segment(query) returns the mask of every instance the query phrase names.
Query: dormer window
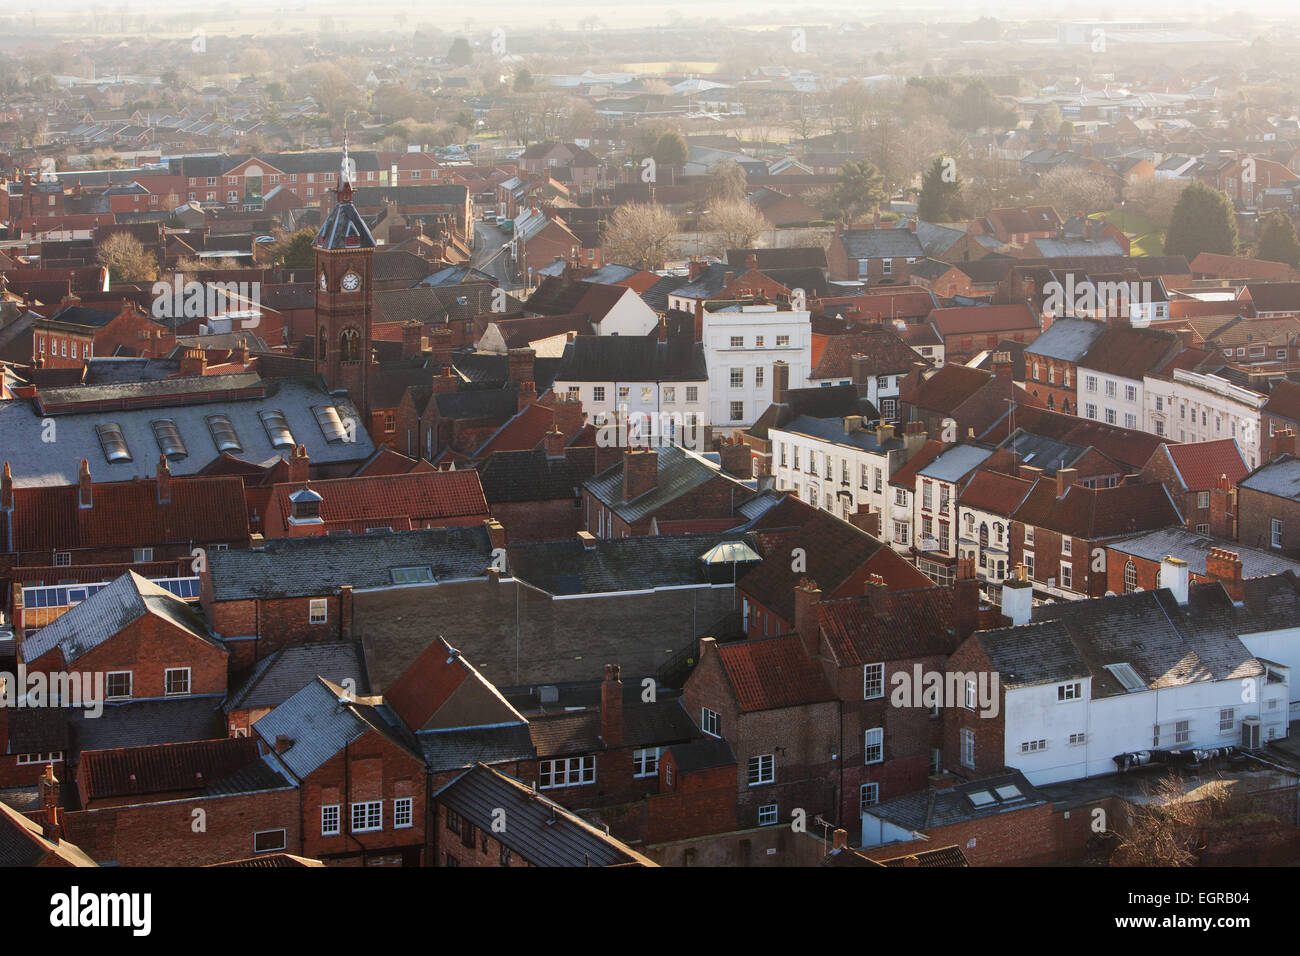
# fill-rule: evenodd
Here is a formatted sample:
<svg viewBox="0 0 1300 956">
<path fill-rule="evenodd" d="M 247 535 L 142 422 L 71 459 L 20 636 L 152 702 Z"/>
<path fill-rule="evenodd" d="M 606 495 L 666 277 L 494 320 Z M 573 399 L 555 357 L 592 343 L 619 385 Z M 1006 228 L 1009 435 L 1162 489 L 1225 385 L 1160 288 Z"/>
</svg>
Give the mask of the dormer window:
<svg viewBox="0 0 1300 956">
<path fill-rule="evenodd" d="M 273 411 L 264 411 L 259 414 L 271 444 L 275 448 L 295 448 L 295 442 L 283 412 L 277 410 Z"/>
<path fill-rule="evenodd" d="M 336 443 L 348 440 L 348 430 L 339 416 L 337 408 L 333 406 L 317 406 L 312 409 L 325 438 L 328 443 Z"/>
<path fill-rule="evenodd" d="M 169 460 L 178 460 L 186 458 L 188 453 L 178 428 L 173 420 L 159 420 L 152 422 L 155 437 L 161 452 Z"/>
<path fill-rule="evenodd" d="M 227 415 L 214 415 L 207 418 L 207 423 L 215 445 L 219 453 L 239 453 L 243 450 L 231 421 Z"/>
<path fill-rule="evenodd" d="M 306 522 L 317 523 L 321 521 L 320 512 L 321 496 L 307 487 L 305 487 L 289 496 L 291 512 L 291 522 L 296 523 L 302 523 Z"/>
<path fill-rule="evenodd" d="M 121 427 L 115 423 L 96 425 L 96 431 L 106 460 L 110 463 L 129 462 L 133 460 L 128 448 Z"/>
</svg>

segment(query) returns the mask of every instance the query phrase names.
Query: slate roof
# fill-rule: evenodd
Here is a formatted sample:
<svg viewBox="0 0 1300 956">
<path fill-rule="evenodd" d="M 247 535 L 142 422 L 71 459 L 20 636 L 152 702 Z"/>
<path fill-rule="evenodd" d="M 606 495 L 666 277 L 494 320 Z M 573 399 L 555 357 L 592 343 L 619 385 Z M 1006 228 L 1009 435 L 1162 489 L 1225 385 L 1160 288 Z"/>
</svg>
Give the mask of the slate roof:
<svg viewBox="0 0 1300 956">
<path fill-rule="evenodd" d="M 1242 576 L 1247 579 L 1279 574 L 1288 571 L 1300 571 L 1300 561 L 1291 560 L 1278 553 L 1246 547 L 1235 541 L 1218 539 L 1189 530 L 1185 527 L 1161 529 L 1109 542 L 1106 547 L 1119 553 L 1143 558 L 1158 563 L 1167 555 L 1186 561 L 1190 573 L 1207 578 L 1206 557 L 1210 551 L 1217 548 L 1237 553 L 1242 563 Z"/>
<path fill-rule="evenodd" d="M 464 769 L 479 763 L 491 764 L 538 759 L 530 732 L 530 725 L 524 722 L 497 726 L 479 726 L 436 731 L 421 731 L 416 734 L 428 768 L 433 772 Z"/>
<path fill-rule="evenodd" d="M 905 829 L 920 832 L 1043 805 L 1048 801 L 1020 772 L 1012 772 L 957 785 L 944 790 L 923 790 L 877 804 L 867 810 L 870 815 L 887 821 Z M 969 794 L 984 791 L 992 793 L 998 788 L 1014 786 L 1024 799 L 1009 801 L 996 800 L 988 806 L 979 809 L 970 799 Z"/>
<path fill-rule="evenodd" d="M 857 229 L 845 230 L 840 237 L 848 259 L 883 258 L 924 258 L 925 252 L 915 233 L 908 229 L 888 228 L 878 229 Z"/>
<path fill-rule="evenodd" d="M 220 694 L 179 698 L 170 698 L 122 703 L 106 703 L 101 716 L 91 717 L 84 711 L 73 711 L 70 716 L 69 725 L 74 750 L 102 750 L 208 739 L 227 736 Z"/>
<path fill-rule="evenodd" d="M 1097 320 L 1073 318 L 1058 318 L 1024 350 L 1029 354 L 1074 363 L 1081 361 L 1096 340 L 1106 330 L 1106 323 Z"/>
<path fill-rule="evenodd" d="M 1285 454 L 1277 459 L 1260 467 L 1239 482 L 1239 487 L 1287 499 L 1300 501 L 1300 458 L 1289 454 Z"/>
<path fill-rule="evenodd" d="M 898 438 L 887 439 L 882 445 L 877 431 L 873 429 L 857 429 L 849 433 L 844 431 L 843 420 L 813 418 L 808 416 L 799 416 L 788 423 L 779 427 L 781 432 L 806 436 L 845 447 L 851 447 L 873 453 L 885 453 L 905 447 L 903 441 Z"/>
<path fill-rule="evenodd" d="M 289 737 L 289 748 L 274 755 L 298 780 L 303 780 L 348 745 L 373 732 L 418 757 L 419 751 L 413 736 L 401 726 L 395 714 L 377 698 L 347 698 L 342 688 L 322 678 L 318 678 L 253 724 L 252 729 L 271 751 L 275 749 L 277 737 Z"/>
<path fill-rule="evenodd" d="M 705 736 L 688 743 L 673 744 L 668 748 L 680 773 L 688 773 L 694 771 L 735 764 L 736 758 L 728 742 L 723 738 L 714 738 Z"/>
<path fill-rule="evenodd" d="M 352 202 L 337 202 L 324 219 L 313 241 L 313 246 L 318 249 L 329 250 L 341 250 L 351 248 L 374 249 L 376 244 L 365 221 Z"/>
<path fill-rule="evenodd" d="M 699 739 L 701 733 L 681 706 L 677 697 L 662 697 L 651 703 L 642 702 L 640 684 L 624 684 L 623 727 L 621 746 L 628 747 L 670 746 Z M 600 735 L 601 723 L 601 710 L 597 707 L 566 713 L 550 713 L 531 716 L 528 727 L 539 759 L 587 754 L 608 749 Z"/>
<path fill-rule="evenodd" d="M 218 647 L 224 646 L 210 635 L 202 617 L 195 608 L 132 571 L 128 571 L 112 583 L 40 629 L 22 643 L 23 660 L 32 661 L 56 648 L 60 650 L 65 664 L 70 665 L 146 615 L 151 615 L 205 643 Z"/>
<path fill-rule="evenodd" d="M 198 474 L 220 457 L 207 422 L 209 415 L 228 415 L 243 449 L 236 457 L 259 464 L 282 456 L 286 450 L 273 447 L 258 412 L 282 411 L 295 441 L 305 446 L 313 465 L 364 461 L 374 453 L 374 446 L 364 428 L 357 429 L 355 442 L 327 441 L 312 410 L 315 406 L 336 406 L 340 418 L 359 420 L 359 413 L 344 396 L 328 394 L 317 380 L 280 380 L 266 383 L 266 396 L 191 404 L 167 404 L 165 393 L 193 392 L 194 379 L 175 379 L 160 382 L 74 387 L 43 392 L 42 400 L 122 402 L 128 406 L 56 414 L 58 441 L 42 442 L 45 416 L 35 402 L 25 399 L 0 401 L 0 459 L 11 463 L 15 486 L 77 484 L 80 459 L 86 458 L 97 481 L 122 481 L 155 477 L 159 448 L 152 423 L 163 418 L 174 421 L 189 454 L 168 464 L 174 477 Z M 95 426 L 114 422 L 121 427 L 132 461 L 106 462 Z M 223 389 L 247 387 L 261 382 L 255 373 L 206 377 L 201 383 L 217 397 Z"/>
<path fill-rule="evenodd" d="M 751 254 L 756 257 L 756 266 L 759 270 L 808 268 L 826 270 L 827 262 L 824 248 L 820 246 L 804 247 L 733 249 L 726 250 L 725 261 L 735 267 L 745 267 Z"/>
<path fill-rule="evenodd" d="M 708 373 L 703 344 L 694 342 L 692 337 L 674 337 L 662 343 L 653 337 L 579 335 L 566 346 L 553 380 L 564 382 L 708 382 Z"/>
<path fill-rule="evenodd" d="M 508 355 L 482 352 L 469 352 L 456 355 L 453 363 L 456 369 L 466 381 L 478 386 L 507 391 L 513 396 L 515 390 L 502 388 L 507 384 L 509 369 Z M 551 387 L 561 359 L 553 357 L 539 357 L 534 359 L 533 370 L 537 394 L 541 395 Z"/>
<path fill-rule="evenodd" d="M 957 444 L 948 448 L 917 470 L 919 476 L 947 482 L 956 482 L 983 463 L 993 453 L 990 449 L 964 444 Z"/>
<path fill-rule="evenodd" d="M 552 595 L 593 594 L 683 586 L 705 583 L 710 579 L 699 558 L 718 544 L 729 541 L 746 541 L 746 536 L 733 532 L 711 534 L 639 536 L 596 540 L 593 548 L 588 549 L 576 539 L 511 546 L 509 550 L 510 570 L 515 577 Z M 739 574 L 745 574 L 745 567 L 739 567 Z"/>
<path fill-rule="evenodd" d="M 657 481 L 655 486 L 629 502 L 623 499 L 623 462 L 621 461 L 587 481 L 584 486 L 596 499 L 604 504 L 623 520 L 632 523 L 650 515 L 668 503 L 674 501 L 722 474 L 702 458 L 676 445 L 665 445 L 657 450 Z M 738 490 L 746 492 L 740 497 L 748 497 L 748 491 L 738 484 Z"/>
<path fill-rule="evenodd" d="M 860 415 L 869 420 L 879 419 L 879 412 L 869 400 L 860 396 L 858 387 L 851 384 L 788 389 L 783 396 L 784 402 L 770 404 L 746 433 L 766 441 L 772 428 L 781 429 L 794 420 L 803 417 L 815 419 L 842 419 L 846 416 Z"/>
<path fill-rule="evenodd" d="M 436 793 L 434 800 L 495 837 L 514 853 L 535 866 L 562 866 L 573 867 L 633 865 L 655 865 L 647 859 L 519 781 L 480 763 L 459 776 Z M 493 833 L 494 812 L 503 808 L 510 824 L 503 832 Z"/>
<path fill-rule="evenodd" d="M 740 641 L 716 646 L 720 661 L 741 709 L 747 712 L 786 708 L 836 699 L 819 666 L 809 657 L 799 635 Z"/>
<path fill-rule="evenodd" d="M 282 703 L 320 676 L 342 686 L 350 681 L 357 693 L 364 695 L 370 692 L 361 645 L 356 643 L 340 642 L 336 643 L 313 643 L 282 648 L 257 662 L 232 684 L 224 705 L 226 711 L 272 708 Z"/>
<path fill-rule="evenodd" d="M 581 485 L 585 476 L 566 458 L 550 458 L 543 449 L 495 452 L 478 467 L 485 497 L 489 504 L 512 502 L 579 498 Z"/>
<path fill-rule="evenodd" d="M 492 550 L 491 540 L 485 527 L 478 526 L 349 535 L 330 535 L 268 540 L 263 550 L 234 550 L 214 552 L 207 557 L 215 601 L 314 596 L 336 593 L 341 585 L 349 584 L 358 590 L 392 586 L 392 569 L 402 567 L 430 567 L 436 581 L 484 578 Z"/>
<path fill-rule="evenodd" d="M 577 279 L 547 276 L 523 305 L 526 310 L 544 315 L 569 315 L 577 313 L 588 313 L 595 324 L 602 322 L 610 311 L 627 295 L 637 295 L 626 287 L 585 282 Z"/>
<path fill-rule="evenodd" d="M 1030 624 L 975 633 L 975 637 L 1007 689 L 1090 677 L 1092 699 L 1129 694 L 1106 666 L 1126 662 L 1149 690 L 1207 681 L 1235 680 L 1261 676 L 1265 669 L 1238 639 L 1230 621 L 1231 604 L 1220 584 L 1214 583 L 1212 592 L 1200 585 L 1196 602 L 1180 609 L 1168 588 L 1036 607 Z"/>
<path fill-rule="evenodd" d="M 92 867 L 97 865 L 95 861 L 73 844 L 65 840 L 55 842 L 46 839 L 43 835 L 41 825 L 29 819 L 21 813 L 0 802 L 0 867 L 30 867 L 42 865 L 51 857 L 57 857 L 69 865 Z"/>
</svg>

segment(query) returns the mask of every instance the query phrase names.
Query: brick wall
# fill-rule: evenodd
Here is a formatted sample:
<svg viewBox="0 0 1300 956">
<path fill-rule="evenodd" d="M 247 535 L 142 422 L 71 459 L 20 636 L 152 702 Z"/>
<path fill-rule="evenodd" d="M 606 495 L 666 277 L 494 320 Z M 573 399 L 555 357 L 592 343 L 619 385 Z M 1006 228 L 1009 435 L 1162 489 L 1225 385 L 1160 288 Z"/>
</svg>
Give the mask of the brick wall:
<svg viewBox="0 0 1300 956">
<path fill-rule="evenodd" d="M 1244 546 L 1267 550 L 1280 550 L 1284 553 L 1300 553 L 1300 501 L 1281 498 L 1243 487 L 1238 490 L 1238 541 Z M 1271 522 L 1274 517 L 1282 520 L 1281 549 L 1276 549 L 1272 547 Z"/>
</svg>

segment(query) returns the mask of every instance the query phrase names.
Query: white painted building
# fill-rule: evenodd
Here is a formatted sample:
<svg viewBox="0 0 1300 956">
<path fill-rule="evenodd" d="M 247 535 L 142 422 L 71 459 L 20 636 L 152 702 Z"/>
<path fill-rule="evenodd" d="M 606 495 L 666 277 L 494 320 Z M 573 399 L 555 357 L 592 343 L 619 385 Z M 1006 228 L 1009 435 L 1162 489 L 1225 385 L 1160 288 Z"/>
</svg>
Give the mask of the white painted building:
<svg viewBox="0 0 1300 956">
<path fill-rule="evenodd" d="M 890 476 L 926 441 L 923 433 L 896 437 L 892 425 L 869 430 L 858 415 L 836 420 L 800 416 L 780 428 L 769 429 L 775 485 L 778 490 L 793 491 L 801 500 L 846 519 L 852 514 L 874 512 L 881 515 L 881 534 L 888 537 L 885 515 L 890 499 Z"/>
<path fill-rule="evenodd" d="M 1268 397 L 1215 375 L 1176 369 L 1170 379 L 1147 376 L 1144 381 L 1143 430 L 1183 443 L 1208 441 L 1231 438 L 1236 440 L 1250 469 L 1256 468 L 1260 460 L 1261 409 Z"/>
<path fill-rule="evenodd" d="M 1143 416 L 1143 380 L 1105 373 L 1080 366 L 1077 375 L 1077 408 L 1079 416 L 1135 430 L 1140 429 Z"/>
<path fill-rule="evenodd" d="M 1001 684 L 1003 728 L 996 757 L 980 761 L 1018 769 L 1035 785 L 1115 773 L 1120 767 L 1117 757 L 1139 764 L 1160 762 L 1159 752 L 1223 748 L 1256 739 L 1261 743 L 1287 736 L 1291 667 L 1256 654 L 1224 612 L 1232 603 L 1218 583 L 1194 585 L 1195 597 L 1190 604 L 1186 563 L 1167 563 L 1161 579 L 1172 582 L 1168 589 L 1035 607 L 1030 623 L 1029 588 L 1004 588 L 1003 613 L 1020 625 L 974 635 Z M 1294 644 L 1294 627 L 1284 637 L 1261 633 L 1258 644 L 1286 654 Z M 993 745 L 997 729 L 972 731 L 975 748 Z M 1293 617 L 1300 612 L 1300 598 L 1291 585 L 1288 597 Z"/>
<path fill-rule="evenodd" d="M 753 424 L 772 402 L 772 363 L 782 360 L 789 366 L 789 388 L 802 388 L 807 384 L 811 362 L 811 326 L 809 310 L 793 310 L 785 304 L 750 304 L 732 303 L 716 311 L 703 311 L 702 336 L 709 378 L 709 419 L 716 435 L 728 436 Z"/>
</svg>

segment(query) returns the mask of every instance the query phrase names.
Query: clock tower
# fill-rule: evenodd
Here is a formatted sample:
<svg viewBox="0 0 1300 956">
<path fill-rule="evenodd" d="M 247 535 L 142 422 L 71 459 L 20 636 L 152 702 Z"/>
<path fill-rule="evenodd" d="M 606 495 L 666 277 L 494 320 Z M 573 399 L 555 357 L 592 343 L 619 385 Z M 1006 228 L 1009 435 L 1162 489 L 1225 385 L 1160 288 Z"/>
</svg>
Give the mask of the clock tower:
<svg viewBox="0 0 1300 956">
<path fill-rule="evenodd" d="M 352 187 L 347 148 L 345 143 L 335 204 L 325 217 L 313 243 L 316 279 L 314 371 L 321 376 L 330 390 L 346 390 L 362 419 L 363 427 L 369 430 L 369 376 L 371 369 L 371 286 L 375 243 L 367 226 L 352 202 Z"/>
</svg>

